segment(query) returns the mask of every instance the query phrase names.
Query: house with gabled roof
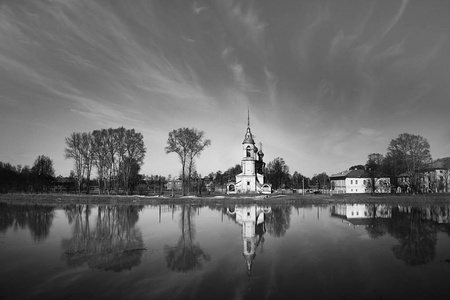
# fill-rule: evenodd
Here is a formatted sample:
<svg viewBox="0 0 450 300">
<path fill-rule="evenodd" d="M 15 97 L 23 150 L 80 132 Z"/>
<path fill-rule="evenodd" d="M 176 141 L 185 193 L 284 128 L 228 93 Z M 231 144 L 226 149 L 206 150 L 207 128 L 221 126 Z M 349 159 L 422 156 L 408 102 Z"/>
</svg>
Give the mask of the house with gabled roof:
<svg viewBox="0 0 450 300">
<path fill-rule="evenodd" d="M 372 179 L 370 175 L 366 170 L 358 169 L 354 169 L 350 170 L 347 170 L 330 176 L 331 186 L 332 192 L 339 193 L 371 193 L 372 189 L 371 185 L 372 183 Z M 375 186 L 375 193 L 390 193 L 390 177 L 385 176 L 374 178 Z"/>
<path fill-rule="evenodd" d="M 418 187 L 420 192 L 424 193 L 431 192 L 448 192 L 450 184 L 450 157 L 444 157 L 446 158 L 441 158 L 434 161 L 427 167 L 422 170 L 418 176 L 419 180 Z M 409 190 L 410 186 L 411 176 L 411 172 L 405 172 L 397 175 L 397 184 L 405 191 Z"/>
</svg>

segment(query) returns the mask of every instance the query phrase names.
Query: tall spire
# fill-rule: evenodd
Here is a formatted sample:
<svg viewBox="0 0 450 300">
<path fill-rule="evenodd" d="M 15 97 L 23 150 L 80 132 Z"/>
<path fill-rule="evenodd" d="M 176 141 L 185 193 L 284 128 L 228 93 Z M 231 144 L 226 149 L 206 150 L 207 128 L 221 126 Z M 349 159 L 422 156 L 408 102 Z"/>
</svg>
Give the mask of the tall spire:
<svg viewBox="0 0 450 300">
<path fill-rule="evenodd" d="M 253 139 L 252 134 L 250 129 L 250 125 L 249 110 L 249 106 L 248 108 L 248 125 L 246 134 L 244 140 L 242 144 L 252 144 L 254 145 L 255 143 Z"/>
</svg>

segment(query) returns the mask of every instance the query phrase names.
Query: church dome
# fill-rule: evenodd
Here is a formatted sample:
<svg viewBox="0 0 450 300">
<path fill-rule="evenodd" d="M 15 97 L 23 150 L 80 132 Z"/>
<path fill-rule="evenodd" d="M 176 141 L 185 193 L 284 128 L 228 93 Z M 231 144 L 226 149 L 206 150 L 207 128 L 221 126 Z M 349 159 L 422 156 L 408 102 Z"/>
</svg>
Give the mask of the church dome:
<svg viewBox="0 0 450 300">
<path fill-rule="evenodd" d="M 242 144 L 250 144 L 254 145 L 255 143 L 253 139 L 252 134 L 250 130 L 250 126 L 249 128 L 248 126 L 247 131 L 245 135 L 244 142 L 243 140 Z"/>
<path fill-rule="evenodd" d="M 258 152 L 258 155 L 262 157 L 264 156 L 264 154 L 262 150 L 262 144 L 260 141 L 259 145 L 259 149 L 260 148 Z"/>
</svg>

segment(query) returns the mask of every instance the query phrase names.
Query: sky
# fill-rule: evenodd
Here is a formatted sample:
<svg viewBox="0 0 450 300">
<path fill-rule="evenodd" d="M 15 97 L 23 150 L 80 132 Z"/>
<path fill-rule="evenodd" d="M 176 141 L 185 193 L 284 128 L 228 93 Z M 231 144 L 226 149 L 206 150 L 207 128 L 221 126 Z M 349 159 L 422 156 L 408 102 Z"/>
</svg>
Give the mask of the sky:
<svg viewBox="0 0 450 300">
<path fill-rule="evenodd" d="M 335 174 L 357 164 L 365 164 L 370 153 L 386 154 L 389 142 L 402 133 L 418 134 L 427 139 L 433 159 L 450 156 L 450 0 L 340 1 L 266 1 L 262 0 L 138 1 L 49 0 L 45 1 L 0 0 L 0 161 L 31 166 L 40 154 L 52 158 L 56 175 L 68 176 L 74 161 L 64 159 L 65 139 L 73 132 L 90 132 L 97 129 L 125 127 L 142 133 L 147 151 L 141 173 L 178 176 L 181 166 L 178 155 L 165 153 L 169 131 L 183 127 L 201 129 L 212 143 L 197 160 L 197 171 L 204 176 L 212 172 L 223 171 L 239 163 L 244 155 L 242 144 L 246 130 L 248 110 L 251 129 L 258 147 L 261 141 L 267 163 L 280 156 L 289 167 L 291 174 L 295 171 L 309 177 L 319 173 Z"/>
</svg>

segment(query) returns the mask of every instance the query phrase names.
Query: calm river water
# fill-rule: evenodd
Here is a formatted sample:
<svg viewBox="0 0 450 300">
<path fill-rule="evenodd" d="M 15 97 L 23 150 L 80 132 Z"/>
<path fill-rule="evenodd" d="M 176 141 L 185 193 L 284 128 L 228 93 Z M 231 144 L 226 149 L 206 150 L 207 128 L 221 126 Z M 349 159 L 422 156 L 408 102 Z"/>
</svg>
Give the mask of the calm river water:
<svg viewBox="0 0 450 300">
<path fill-rule="evenodd" d="M 344 204 L 299 207 L 285 206 L 235 206 L 231 207 L 182 205 L 140 206 L 107 206 L 71 205 L 62 207 L 10 205 L 0 203 L 0 299 L 434 299 L 450 299 L 450 206 L 424 207 L 376 205 L 348 205 Z"/>
</svg>

